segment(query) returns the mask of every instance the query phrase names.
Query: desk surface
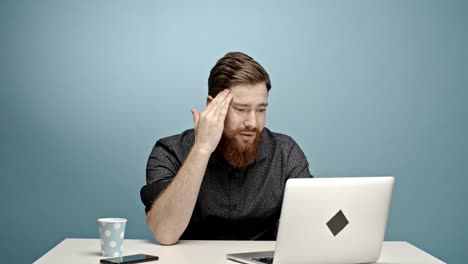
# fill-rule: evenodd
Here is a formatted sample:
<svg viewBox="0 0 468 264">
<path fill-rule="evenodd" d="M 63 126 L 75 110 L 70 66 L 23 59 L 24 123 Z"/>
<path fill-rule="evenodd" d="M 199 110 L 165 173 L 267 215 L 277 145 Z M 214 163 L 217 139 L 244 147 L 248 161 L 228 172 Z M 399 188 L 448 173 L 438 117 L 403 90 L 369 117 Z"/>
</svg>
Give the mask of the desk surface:
<svg viewBox="0 0 468 264">
<path fill-rule="evenodd" d="M 145 254 L 156 255 L 160 257 L 159 261 L 145 263 L 175 263 L 179 264 L 188 263 L 226 263 L 233 264 L 237 263 L 226 259 L 226 253 L 274 250 L 275 242 L 271 241 L 181 241 L 175 245 L 169 246 L 162 246 L 147 240 L 138 240 L 126 239 L 124 242 L 124 255 L 137 254 Z M 35 262 L 37 264 L 45 263 L 50 264 L 69 263 L 67 264 L 82 263 L 99 263 L 100 258 L 104 258 L 100 254 L 100 239 L 66 239 Z M 400 264 L 436 264 L 445 263 L 430 255 L 407 242 L 384 242 L 381 255 L 378 263 L 387 264 L 397 263 Z"/>
</svg>

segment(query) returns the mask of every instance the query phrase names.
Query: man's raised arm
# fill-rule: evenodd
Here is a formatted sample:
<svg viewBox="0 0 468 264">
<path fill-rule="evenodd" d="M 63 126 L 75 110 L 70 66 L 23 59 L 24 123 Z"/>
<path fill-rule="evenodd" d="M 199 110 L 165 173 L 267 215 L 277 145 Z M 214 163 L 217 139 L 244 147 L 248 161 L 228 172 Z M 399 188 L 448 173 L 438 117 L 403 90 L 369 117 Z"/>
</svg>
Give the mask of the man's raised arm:
<svg viewBox="0 0 468 264">
<path fill-rule="evenodd" d="M 201 113 L 192 108 L 195 130 L 195 142 L 188 156 L 172 181 L 154 202 L 146 217 L 146 221 L 149 228 L 159 243 L 165 245 L 170 245 L 176 243 L 188 225 L 197 200 L 202 181 L 207 167 L 208 161 L 212 153 L 216 148 L 221 138 L 224 128 L 224 121 L 233 97 L 227 89 L 218 94 L 208 105 L 206 109 Z"/>
</svg>

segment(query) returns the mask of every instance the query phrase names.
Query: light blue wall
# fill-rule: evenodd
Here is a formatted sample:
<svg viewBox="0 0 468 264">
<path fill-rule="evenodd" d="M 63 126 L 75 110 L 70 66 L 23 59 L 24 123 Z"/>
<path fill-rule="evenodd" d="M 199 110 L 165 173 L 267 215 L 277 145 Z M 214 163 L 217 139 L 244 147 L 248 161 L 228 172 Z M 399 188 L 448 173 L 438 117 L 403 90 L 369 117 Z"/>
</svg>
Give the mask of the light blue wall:
<svg viewBox="0 0 468 264">
<path fill-rule="evenodd" d="M 152 238 L 146 227 L 139 191 L 145 180 L 145 166 L 148 155 L 156 139 L 192 127 L 191 107 L 203 108 L 207 92 L 207 77 L 216 60 L 230 50 L 245 51 L 264 65 L 272 79 L 267 125 L 272 130 L 289 134 L 298 141 L 309 159 L 312 173 L 318 177 L 372 175 L 394 175 L 397 181 L 386 240 L 406 240 L 449 263 L 461 263 L 468 259 L 467 197 L 468 129 L 467 121 L 468 45 L 468 5 L 466 1 L 206 1 L 111 1 L 0 1 L 0 106 L 1 240 L 2 262 L 31 263 L 66 237 L 96 238 L 98 217 L 128 217 L 126 238 Z"/>
</svg>

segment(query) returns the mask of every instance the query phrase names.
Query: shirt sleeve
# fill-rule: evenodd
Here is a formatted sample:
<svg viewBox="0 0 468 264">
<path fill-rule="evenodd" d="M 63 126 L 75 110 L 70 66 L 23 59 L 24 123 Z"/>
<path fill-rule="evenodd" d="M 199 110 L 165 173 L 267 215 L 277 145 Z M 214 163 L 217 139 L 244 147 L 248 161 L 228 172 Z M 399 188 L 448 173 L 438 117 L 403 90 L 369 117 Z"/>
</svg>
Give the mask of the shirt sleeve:
<svg viewBox="0 0 468 264">
<path fill-rule="evenodd" d="M 288 178 L 306 178 L 313 177 L 310 172 L 309 169 L 309 164 L 305 155 L 302 150 L 299 146 L 295 141 L 291 139 L 292 141 L 292 145 L 289 151 L 288 158 L 287 166 L 288 170 Z"/>
<path fill-rule="evenodd" d="M 175 153 L 165 144 L 161 141 L 158 141 L 153 148 L 147 163 L 146 174 L 146 185 L 142 187 L 140 193 L 141 199 L 145 207 L 145 211 L 147 214 L 156 199 L 164 190 L 176 175 L 181 165 L 180 161 Z"/>
</svg>

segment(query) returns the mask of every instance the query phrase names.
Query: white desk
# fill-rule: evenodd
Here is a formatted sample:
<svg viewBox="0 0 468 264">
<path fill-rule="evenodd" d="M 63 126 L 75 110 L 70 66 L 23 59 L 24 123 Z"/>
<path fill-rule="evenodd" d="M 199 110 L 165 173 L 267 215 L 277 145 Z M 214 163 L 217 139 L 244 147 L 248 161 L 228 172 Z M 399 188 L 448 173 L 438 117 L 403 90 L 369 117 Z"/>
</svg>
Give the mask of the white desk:
<svg viewBox="0 0 468 264">
<path fill-rule="evenodd" d="M 147 254 L 159 256 L 159 261 L 151 262 L 145 262 L 158 264 L 171 263 L 179 264 L 190 263 L 202 263 L 206 264 L 215 263 L 223 263 L 234 264 L 237 262 L 226 260 L 226 254 L 236 252 L 257 251 L 274 250 L 275 241 L 180 241 L 176 245 L 170 246 L 161 246 L 151 241 L 126 239 L 124 242 L 124 255 L 137 254 Z M 100 254 L 100 239 L 66 239 L 35 262 L 37 264 L 45 263 L 50 264 L 98 263 L 102 257 Z M 407 264 L 439 264 L 443 262 L 410 244 L 406 242 L 384 242 L 381 257 L 378 262 L 384 264 Z"/>
</svg>

